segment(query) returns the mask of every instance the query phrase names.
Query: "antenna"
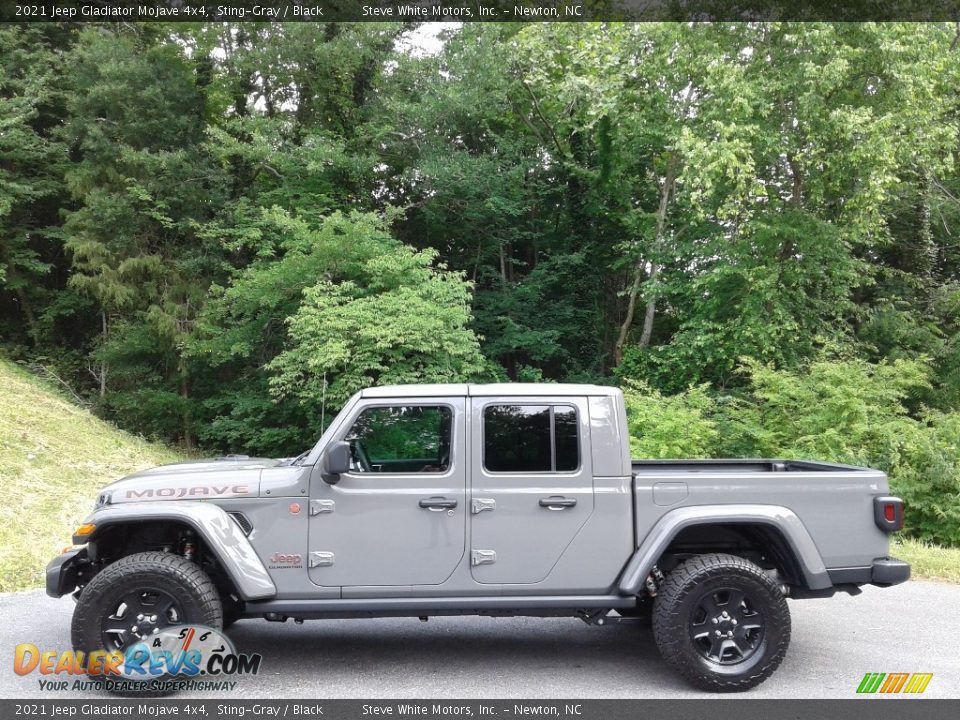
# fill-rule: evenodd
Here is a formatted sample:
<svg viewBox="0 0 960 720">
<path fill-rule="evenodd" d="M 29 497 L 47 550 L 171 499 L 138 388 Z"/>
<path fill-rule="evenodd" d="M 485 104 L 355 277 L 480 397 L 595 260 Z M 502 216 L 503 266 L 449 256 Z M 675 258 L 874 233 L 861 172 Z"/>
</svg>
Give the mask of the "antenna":
<svg viewBox="0 0 960 720">
<path fill-rule="evenodd" d="M 321 412 L 321 434 L 325 429 L 325 404 L 326 400 L 327 380 L 327 374 L 325 370 L 323 377 L 322 395 Z"/>
</svg>

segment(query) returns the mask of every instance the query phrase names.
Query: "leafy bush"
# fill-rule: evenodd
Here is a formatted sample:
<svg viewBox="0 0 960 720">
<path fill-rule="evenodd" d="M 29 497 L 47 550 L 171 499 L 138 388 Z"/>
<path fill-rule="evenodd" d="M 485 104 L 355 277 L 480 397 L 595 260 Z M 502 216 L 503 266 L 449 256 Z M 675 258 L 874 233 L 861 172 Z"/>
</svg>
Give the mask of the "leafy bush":
<svg viewBox="0 0 960 720">
<path fill-rule="evenodd" d="M 695 387 L 677 395 L 666 396 L 642 382 L 625 380 L 623 387 L 627 407 L 631 452 L 634 457 L 654 459 L 683 458 L 706 458 L 714 456 L 719 437 L 715 422 L 709 417 L 715 407 L 715 401 L 709 395 L 705 386 Z"/>
<path fill-rule="evenodd" d="M 933 412 L 901 436 L 889 470 L 893 490 L 904 499 L 906 507 L 907 533 L 935 543 L 960 547 L 960 413 Z"/>
<path fill-rule="evenodd" d="M 706 386 L 694 387 L 677 395 L 665 396 L 641 382 L 624 380 L 632 452 L 638 457 L 655 458 L 686 457 L 773 457 L 822 460 L 875 467 L 888 473 L 892 491 L 905 499 L 907 535 L 942 544 L 960 547 L 960 413 L 923 410 L 917 417 L 908 413 L 916 397 L 929 392 L 931 369 L 921 360 L 899 360 L 874 364 L 861 360 L 817 361 L 801 371 L 779 370 L 749 358 L 743 360 L 740 370 L 748 384 L 735 395 L 712 395 Z"/>
<path fill-rule="evenodd" d="M 778 370 L 751 359 L 744 359 L 740 371 L 750 381 L 742 401 L 728 407 L 725 424 L 732 440 L 751 445 L 752 454 L 756 456 L 817 459 L 854 464 L 890 464 L 891 443 L 913 425 L 904 404 L 911 394 L 928 386 L 928 368 L 919 361 L 899 360 L 892 363 L 871 364 L 861 360 L 825 361 L 815 362 L 803 371 Z"/>
</svg>

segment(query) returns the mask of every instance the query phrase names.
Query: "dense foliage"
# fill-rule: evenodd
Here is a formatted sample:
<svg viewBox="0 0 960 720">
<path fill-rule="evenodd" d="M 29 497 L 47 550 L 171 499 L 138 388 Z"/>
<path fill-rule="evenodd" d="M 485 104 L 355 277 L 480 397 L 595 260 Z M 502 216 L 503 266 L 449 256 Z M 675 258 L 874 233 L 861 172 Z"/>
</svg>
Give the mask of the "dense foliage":
<svg viewBox="0 0 960 720">
<path fill-rule="evenodd" d="M 630 397 L 634 452 L 647 456 L 801 455 L 879 465 L 909 501 L 914 532 L 960 545 L 960 50 L 955 26 L 946 24 L 477 24 L 449 29 L 438 54 L 419 52 L 414 25 L 305 23 L 286 25 L 52 25 L 0 27 L 0 334 L 5 355 L 52 372 L 104 417 L 145 435 L 203 450 L 283 454 L 302 450 L 352 391 L 371 382 L 490 379 L 620 382 Z"/>
<path fill-rule="evenodd" d="M 862 360 L 815 361 L 801 371 L 779 370 L 748 359 L 740 369 L 747 383 L 736 392 L 709 392 L 706 387 L 696 387 L 670 397 L 631 382 L 625 388 L 634 453 L 642 457 L 773 457 L 823 460 L 881 468 L 889 474 L 893 490 L 906 500 L 910 532 L 943 544 L 960 545 L 960 413 L 923 409 L 911 415 L 912 399 L 930 389 L 931 368 L 918 360 L 895 360 L 872 364 Z"/>
</svg>

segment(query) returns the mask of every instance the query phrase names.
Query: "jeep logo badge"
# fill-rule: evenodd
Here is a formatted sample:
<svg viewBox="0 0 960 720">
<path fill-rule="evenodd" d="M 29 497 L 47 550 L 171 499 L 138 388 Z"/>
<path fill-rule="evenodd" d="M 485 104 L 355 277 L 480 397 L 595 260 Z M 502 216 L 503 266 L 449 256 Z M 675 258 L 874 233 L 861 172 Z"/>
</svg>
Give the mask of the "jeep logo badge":
<svg viewBox="0 0 960 720">
<path fill-rule="evenodd" d="M 271 567 L 302 567 L 302 554 L 288 554 L 276 552 L 269 559 L 269 563 L 271 563 Z"/>
</svg>

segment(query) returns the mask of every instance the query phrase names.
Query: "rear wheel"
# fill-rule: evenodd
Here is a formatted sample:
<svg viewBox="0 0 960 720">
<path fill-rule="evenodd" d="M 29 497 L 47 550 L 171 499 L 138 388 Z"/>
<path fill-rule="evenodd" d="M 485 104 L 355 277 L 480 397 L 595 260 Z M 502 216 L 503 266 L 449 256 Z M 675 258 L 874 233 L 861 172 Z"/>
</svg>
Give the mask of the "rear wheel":
<svg viewBox="0 0 960 720">
<path fill-rule="evenodd" d="M 782 661 L 789 643 L 791 626 L 786 600 L 778 585 L 758 566 L 738 556 L 713 554 L 694 557 L 675 568 L 660 587 L 653 609 L 653 630 L 657 645 L 665 661 L 694 685 L 705 690 L 725 692 L 745 690 L 756 686 L 772 674 Z"/>
</svg>

